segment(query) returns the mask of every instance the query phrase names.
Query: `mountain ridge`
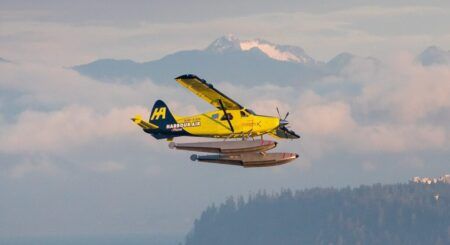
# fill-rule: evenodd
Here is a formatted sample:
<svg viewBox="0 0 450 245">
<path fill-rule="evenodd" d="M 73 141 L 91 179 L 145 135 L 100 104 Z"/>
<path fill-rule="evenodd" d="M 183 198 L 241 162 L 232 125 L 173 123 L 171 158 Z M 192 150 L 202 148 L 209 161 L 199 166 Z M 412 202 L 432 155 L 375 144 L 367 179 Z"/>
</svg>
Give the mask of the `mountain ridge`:
<svg viewBox="0 0 450 245">
<path fill-rule="evenodd" d="M 301 48 L 296 46 L 288 45 L 281 45 L 272 43 L 263 39 L 257 38 L 249 40 L 241 40 L 233 35 L 229 35 L 227 36 L 223 36 L 217 39 L 210 44 L 205 50 L 206 51 L 220 53 L 236 51 L 247 51 L 254 48 L 258 49 L 270 58 L 281 61 L 298 63 L 309 64 L 313 64 L 317 62 L 310 56 Z"/>
<path fill-rule="evenodd" d="M 121 82 L 128 83 L 144 79 L 150 79 L 158 83 L 164 83 L 181 74 L 192 73 L 205 78 L 212 78 L 221 81 L 230 81 L 250 85 L 265 83 L 277 83 L 283 85 L 292 85 L 299 82 L 308 82 L 322 76 L 322 63 L 316 61 L 308 55 L 299 47 L 275 45 L 257 38 L 253 45 L 266 45 L 265 48 L 270 47 L 269 51 L 256 47 L 249 47 L 241 48 L 241 44 L 248 41 L 241 41 L 233 36 L 217 38 L 206 49 L 179 51 L 165 56 L 160 59 L 140 63 L 130 60 L 100 59 L 87 64 L 78 65 L 71 68 L 83 75 L 106 82 Z M 279 60 L 293 57 L 300 58 L 306 62 L 284 60 Z M 269 56 L 268 51 L 271 56 L 282 55 L 275 58 Z M 288 49 L 297 54 L 288 53 Z"/>
<path fill-rule="evenodd" d="M 284 86 L 300 87 L 307 86 L 327 76 L 337 76 L 356 59 L 371 62 L 376 66 L 382 63 L 374 57 L 362 57 L 346 52 L 340 53 L 327 62 L 318 61 L 311 57 L 300 47 L 288 45 L 278 45 L 261 39 L 241 40 L 234 36 L 230 35 L 218 38 L 204 49 L 178 51 L 158 59 L 144 62 L 137 62 L 127 59 L 118 60 L 114 59 L 101 59 L 85 64 L 77 65 L 72 68 L 81 74 L 101 81 L 113 83 L 131 83 L 148 79 L 160 84 L 171 83 L 173 79 L 181 74 L 195 74 L 208 80 L 233 82 L 244 85 L 253 86 L 266 83 Z M 434 55 L 419 55 L 417 59 L 424 65 L 447 62 L 446 53 L 439 49 L 430 47 L 425 54 L 430 53 Z M 448 59 L 450 65 L 450 52 Z"/>
</svg>

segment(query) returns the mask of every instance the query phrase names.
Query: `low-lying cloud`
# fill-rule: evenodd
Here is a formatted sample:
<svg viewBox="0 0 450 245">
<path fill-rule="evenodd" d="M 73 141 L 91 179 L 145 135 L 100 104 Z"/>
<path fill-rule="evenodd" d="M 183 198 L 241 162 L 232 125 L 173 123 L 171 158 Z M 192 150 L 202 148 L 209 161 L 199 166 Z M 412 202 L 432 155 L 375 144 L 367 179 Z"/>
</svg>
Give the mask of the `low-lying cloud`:
<svg viewBox="0 0 450 245">
<path fill-rule="evenodd" d="M 73 106 L 69 106 L 56 111 L 45 112 L 39 111 L 26 111 L 21 113 L 18 117 L 17 121 L 5 127 L 0 140 L 0 147 L 2 152 L 11 154 L 30 153 L 46 153 L 65 152 L 74 147 L 80 146 L 99 139 L 118 138 L 127 136 L 136 129 L 130 122 L 129 117 L 137 112 L 147 112 L 145 108 L 139 106 L 122 108 L 114 108 L 106 113 L 100 113 L 88 107 Z"/>
<path fill-rule="evenodd" d="M 432 67 L 425 67 L 417 63 L 412 55 L 403 53 L 395 56 L 389 61 L 376 67 L 363 65 L 354 60 L 344 71 L 342 76 L 334 81 L 343 84 L 334 91 L 324 94 L 319 94 L 312 89 L 301 93 L 291 119 L 295 128 L 307 136 L 309 140 L 321 142 L 322 147 L 327 146 L 325 151 L 333 149 L 360 154 L 369 153 L 388 153 L 407 154 L 430 151 L 448 152 L 450 148 L 450 128 L 448 124 L 450 113 L 450 67 L 446 66 Z M 353 94 L 341 91 L 349 88 L 348 83 L 361 87 L 360 92 Z"/>
</svg>

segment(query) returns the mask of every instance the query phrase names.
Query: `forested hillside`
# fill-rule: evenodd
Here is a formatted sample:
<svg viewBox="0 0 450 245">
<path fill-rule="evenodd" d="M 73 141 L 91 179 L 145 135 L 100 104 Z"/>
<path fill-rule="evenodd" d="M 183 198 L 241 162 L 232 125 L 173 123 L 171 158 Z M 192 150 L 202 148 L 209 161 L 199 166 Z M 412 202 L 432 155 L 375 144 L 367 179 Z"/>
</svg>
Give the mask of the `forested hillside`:
<svg viewBox="0 0 450 245">
<path fill-rule="evenodd" d="M 268 194 L 263 192 L 250 196 L 246 201 L 243 197 L 229 199 L 219 206 L 213 205 L 206 209 L 198 220 L 196 220 L 193 229 L 186 239 L 186 245 L 255 244 L 371 244 L 450 244 L 450 184 L 433 184 L 429 185 L 412 183 L 408 184 L 363 186 L 356 188 L 345 188 L 341 189 L 327 188 L 317 188 L 298 191 L 285 190 L 275 194 Z"/>
</svg>

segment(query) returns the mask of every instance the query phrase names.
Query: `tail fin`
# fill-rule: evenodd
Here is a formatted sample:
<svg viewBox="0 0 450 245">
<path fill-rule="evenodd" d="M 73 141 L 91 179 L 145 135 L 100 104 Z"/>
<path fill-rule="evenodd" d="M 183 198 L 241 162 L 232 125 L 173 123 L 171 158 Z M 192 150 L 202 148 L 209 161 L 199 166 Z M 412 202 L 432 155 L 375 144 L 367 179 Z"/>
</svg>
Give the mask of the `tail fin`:
<svg viewBox="0 0 450 245">
<path fill-rule="evenodd" d="M 168 124 L 172 124 L 176 123 L 176 121 L 174 117 L 165 103 L 161 100 L 157 100 L 154 105 L 152 110 L 150 114 L 149 123 L 156 125 L 161 129 L 165 129 L 166 125 Z"/>
</svg>

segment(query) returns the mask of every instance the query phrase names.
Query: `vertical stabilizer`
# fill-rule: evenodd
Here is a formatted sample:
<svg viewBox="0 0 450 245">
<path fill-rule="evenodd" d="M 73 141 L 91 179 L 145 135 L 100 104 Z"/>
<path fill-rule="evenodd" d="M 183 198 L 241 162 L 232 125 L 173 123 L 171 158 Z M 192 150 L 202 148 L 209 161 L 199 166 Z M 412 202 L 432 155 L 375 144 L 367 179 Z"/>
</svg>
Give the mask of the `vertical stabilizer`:
<svg viewBox="0 0 450 245">
<path fill-rule="evenodd" d="M 174 117 L 170 111 L 167 105 L 161 100 L 157 100 L 154 105 L 150 114 L 149 121 L 152 124 L 156 125 L 161 129 L 165 129 L 166 125 L 168 124 L 172 124 L 176 123 L 176 121 Z"/>
</svg>

